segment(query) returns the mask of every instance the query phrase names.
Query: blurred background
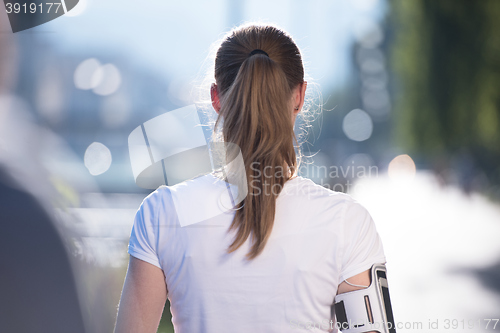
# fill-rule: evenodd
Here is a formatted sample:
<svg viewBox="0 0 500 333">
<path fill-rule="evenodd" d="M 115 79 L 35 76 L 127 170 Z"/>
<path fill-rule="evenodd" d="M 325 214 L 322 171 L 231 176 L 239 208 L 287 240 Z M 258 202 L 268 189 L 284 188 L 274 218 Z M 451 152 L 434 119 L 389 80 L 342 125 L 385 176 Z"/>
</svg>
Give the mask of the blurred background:
<svg viewBox="0 0 500 333">
<path fill-rule="evenodd" d="M 127 245 L 135 212 L 148 192 L 134 183 L 126 140 L 133 129 L 151 118 L 209 97 L 209 91 L 203 87 L 215 43 L 231 28 L 248 21 L 278 24 L 291 34 L 302 51 L 308 77 L 311 110 L 302 115 L 302 147 L 305 157 L 300 174 L 330 189 L 350 193 L 370 210 L 385 245 L 394 311 L 399 333 L 437 330 L 459 332 L 500 331 L 486 320 L 500 317 L 500 112 L 500 0 L 422 0 L 238 1 L 156 1 L 80 0 L 75 8 L 63 16 L 34 28 L 13 34 L 4 7 L 0 4 L 0 162 L 15 180 L 53 211 L 74 264 L 85 319 L 91 332 L 112 332 L 128 258 Z M 173 332 L 167 306 L 158 332 Z"/>
</svg>

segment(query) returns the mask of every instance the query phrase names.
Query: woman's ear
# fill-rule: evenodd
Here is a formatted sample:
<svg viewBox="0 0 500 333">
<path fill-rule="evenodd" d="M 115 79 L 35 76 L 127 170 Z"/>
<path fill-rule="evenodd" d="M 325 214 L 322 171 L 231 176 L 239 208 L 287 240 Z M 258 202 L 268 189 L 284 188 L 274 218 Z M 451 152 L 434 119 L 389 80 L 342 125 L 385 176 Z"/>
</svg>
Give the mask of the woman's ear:
<svg viewBox="0 0 500 333">
<path fill-rule="evenodd" d="M 212 105 L 214 109 L 218 114 L 220 110 L 220 103 L 218 89 L 217 85 L 214 82 L 211 86 L 210 92 L 211 94 Z"/>
<path fill-rule="evenodd" d="M 295 97 L 295 106 L 294 113 L 295 115 L 299 113 L 302 108 L 304 104 L 305 99 L 305 95 L 307 86 L 307 82 L 305 80 L 303 83 L 299 85 L 296 89 L 294 99 Z"/>
</svg>

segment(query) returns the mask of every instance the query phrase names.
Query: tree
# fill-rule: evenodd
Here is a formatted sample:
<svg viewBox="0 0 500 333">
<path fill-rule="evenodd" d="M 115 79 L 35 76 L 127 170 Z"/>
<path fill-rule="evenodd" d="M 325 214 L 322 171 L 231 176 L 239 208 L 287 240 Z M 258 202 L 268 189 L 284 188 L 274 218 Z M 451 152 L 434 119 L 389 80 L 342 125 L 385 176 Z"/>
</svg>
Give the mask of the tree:
<svg viewBox="0 0 500 333">
<path fill-rule="evenodd" d="M 396 75 L 397 88 L 399 92 L 396 96 L 395 121 L 398 140 L 406 148 L 418 155 L 425 156 L 427 161 L 432 164 L 442 155 L 449 166 L 453 160 L 462 156 L 470 156 L 473 161 L 475 173 L 483 172 L 492 184 L 500 185 L 500 39 L 497 34 L 500 29 L 500 0 L 413 0 L 409 1 L 391 0 L 391 21 L 394 37 L 391 62 Z"/>
</svg>

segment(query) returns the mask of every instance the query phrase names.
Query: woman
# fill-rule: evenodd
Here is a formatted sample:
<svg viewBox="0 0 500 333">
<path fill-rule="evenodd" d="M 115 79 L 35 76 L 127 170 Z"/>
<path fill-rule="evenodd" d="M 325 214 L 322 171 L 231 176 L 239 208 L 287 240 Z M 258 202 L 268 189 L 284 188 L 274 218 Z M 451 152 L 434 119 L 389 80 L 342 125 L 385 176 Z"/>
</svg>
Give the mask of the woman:
<svg viewBox="0 0 500 333">
<path fill-rule="evenodd" d="M 236 29 L 222 42 L 215 59 L 215 83 L 211 87 L 212 105 L 219 115 L 215 128 L 221 125 L 224 142 L 231 142 L 239 147 L 244 161 L 248 193 L 235 209 L 198 223 L 181 227 L 178 220 L 186 211 L 204 209 L 190 204 L 194 198 L 206 198 L 207 202 L 219 194 L 225 182 L 211 175 L 199 178 L 171 187 L 161 187 L 146 198 L 137 213 L 129 245 L 130 261 L 119 309 L 115 332 L 156 332 L 167 296 L 171 304 L 172 319 L 176 332 L 281 332 L 310 327 L 314 322 L 317 331 L 331 331 L 331 308 L 336 294 L 354 290 L 370 284 L 369 268 L 375 263 L 385 263 L 383 248 L 370 215 L 362 206 L 347 195 L 328 190 L 296 175 L 297 159 L 294 147 L 294 121 L 303 106 L 306 87 L 301 54 L 294 42 L 284 31 L 272 26 L 251 26 Z"/>
</svg>

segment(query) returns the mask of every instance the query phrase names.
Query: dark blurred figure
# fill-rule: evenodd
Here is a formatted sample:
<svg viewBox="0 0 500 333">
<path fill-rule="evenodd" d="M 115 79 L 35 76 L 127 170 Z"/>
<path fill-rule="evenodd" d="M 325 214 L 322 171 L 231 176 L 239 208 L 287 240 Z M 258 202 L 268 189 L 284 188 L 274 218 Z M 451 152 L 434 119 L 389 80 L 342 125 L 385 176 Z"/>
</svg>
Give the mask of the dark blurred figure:
<svg viewBox="0 0 500 333">
<path fill-rule="evenodd" d="M 32 182 L 32 177 L 37 177 L 41 168 L 36 163 L 27 163 L 18 157 L 30 154 L 16 146 L 19 140 L 9 140 L 9 129 L 12 130 L 8 120 L 8 112 L 4 104 L 0 103 L 0 281 L 0 332 L 14 333 L 35 332 L 65 333 L 69 332 L 76 333 L 85 332 L 80 303 L 71 263 L 63 241 L 47 208 L 29 192 L 41 192 L 45 189 L 39 184 L 48 182 L 42 178 L 39 182 Z M 0 99 L 9 95 L 9 91 L 16 83 L 16 72 L 19 56 L 16 56 L 15 38 L 10 29 L 5 11 L 0 5 L 0 70 Z M 19 179 L 27 181 L 23 188 L 19 183 Z M 8 153 L 16 150 L 18 155 Z"/>
<path fill-rule="evenodd" d="M 61 332 L 85 332 L 83 319 L 71 265 L 64 245 L 49 215 L 36 199 L 29 194 L 17 188 L 13 181 L 6 173 L 4 169 L 0 167 L 0 220 L 2 228 L 0 236 L 0 332 L 48 332 L 52 333 Z"/>
</svg>

